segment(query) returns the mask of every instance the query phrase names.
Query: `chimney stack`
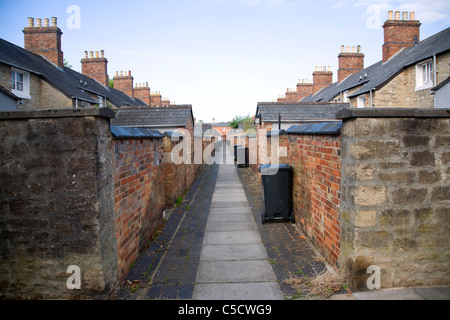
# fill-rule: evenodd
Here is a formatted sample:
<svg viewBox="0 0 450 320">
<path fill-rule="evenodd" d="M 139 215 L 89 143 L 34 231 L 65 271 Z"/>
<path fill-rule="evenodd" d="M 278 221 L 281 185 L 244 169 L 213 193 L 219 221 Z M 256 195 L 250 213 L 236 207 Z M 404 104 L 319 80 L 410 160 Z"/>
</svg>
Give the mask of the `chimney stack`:
<svg viewBox="0 0 450 320">
<path fill-rule="evenodd" d="M 118 71 L 116 71 L 116 73 L 113 79 L 114 85 L 114 89 L 116 89 L 123 92 L 133 98 L 134 98 L 133 80 L 135 79 L 131 76 L 131 71 L 120 71 L 120 76 Z"/>
<path fill-rule="evenodd" d="M 299 101 L 306 97 L 311 95 L 313 91 L 312 92 L 313 85 L 309 80 L 305 79 L 299 79 L 297 85 L 297 101 Z"/>
<path fill-rule="evenodd" d="M 315 70 L 313 73 L 313 77 L 312 94 L 318 93 L 317 92 L 321 89 L 327 87 L 332 84 L 332 74 L 331 67 L 326 68 L 325 66 L 321 67 L 321 66 L 317 67 L 316 65 Z"/>
<path fill-rule="evenodd" d="M 384 43 L 382 49 L 382 61 L 385 62 L 402 49 L 410 47 L 415 44 L 415 39 L 420 42 L 420 21 L 415 20 L 415 14 L 412 10 L 409 15 L 409 20 L 408 17 L 408 12 L 402 12 L 402 17 L 400 20 L 400 11 L 396 11 L 394 16 L 393 11 L 388 11 L 388 20 L 383 24 L 384 32 Z"/>
<path fill-rule="evenodd" d="M 150 106 L 151 102 L 150 93 L 150 87 L 148 86 L 148 82 L 144 83 L 138 83 L 134 88 L 134 97 L 139 99 L 143 101 L 148 105 Z"/>
<path fill-rule="evenodd" d="M 28 17 L 28 26 L 23 30 L 24 36 L 24 48 L 29 51 L 44 57 L 60 68 L 63 68 L 64 64 L 63 52 L 61 50 L 61 39 L 62 31 L 57 26 L 57 17 L 51 17 L 52 24 L 49 26 L 49 18 L 44 18 L 44 26 L 42 26 L 42 19 L 36 17 L 36 26 L 34 26 L 34 18 Z"/>
<path fill-rule="evenodd" d="M 87 76 L 96 80 L 102 84 L 107 87 L 109 86 L 109 78 L 107 72 L 107 64 L 108 62 L 106 58 L 104 58 L 104 52 L 105 51 L 101 50 L 101 55 L 99 58 L 99 53 L 97 50 L 95 53 L 95 59 L 93 56 L 93 51 L 90 51 L 90 56 L 88 59 L 88 53 L 86 50 L 84 53 L 84 57 L 81 61 L 82 69 L 82 74 Z"/>
<path fill-rule="evenodd" d="M 161 106 L 162 104 L 162 97 L 159 91 L 154 91 L 156 92 L 151 92 L 150 97 L 150 105 L 153 106 Z"/>
<path fill-rule="evenodd" d="M 364 55 L 361 51 L 361 47 L 359 44 L 356 49 L 356 51 L 354 45 L 350 51 L 348 45 L 346 50 L 343 44 L 341 47 L 341 51 L 338 56 L 339 69 L 338 70 L 338 82 L 341 82 L 350 75 L 358 72 L 364 69 Z"/>
</svg>

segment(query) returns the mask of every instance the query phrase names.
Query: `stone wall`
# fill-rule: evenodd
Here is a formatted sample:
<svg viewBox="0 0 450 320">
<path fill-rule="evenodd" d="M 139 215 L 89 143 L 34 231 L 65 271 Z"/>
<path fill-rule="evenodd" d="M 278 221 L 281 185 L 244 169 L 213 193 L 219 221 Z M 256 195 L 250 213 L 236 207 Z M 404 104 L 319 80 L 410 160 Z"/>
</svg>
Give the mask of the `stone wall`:
<svg viewBox="0 0 450 320">
<path fill-rule="evenodd" d="M 163 221 L 163 212 L 165 205 L 164 179 L 160 179 L 164 174 L 163 163 L 163 142 L 161 137 L 135 137 L 131 138 L 115 137 L 113 142 L 114 154 L 113 168 L 114 184 L 114 212 L 116 227 L 116 232 L 118 259 L 118 270 L 121 281 L 125 278 L 129 271 L 132 264 L 137 258 L 139 254 L 154 234 Z"/>
<path fill-rule="evenodd" d="M 340 268 L 347 276 L 351 287 L 355 290 L 367 289 L 366 282 L 368 277 L 367 268 L 371 265 L 379 266 L 381 271 L 381 288 L 408 286 L 450 285 L 450 245 L 449 241 L 450 223 L 450 115 L 449 110 L 417 109 L 347 109 L 337 115 L 343 119 L 342 133 L 341 230 L 340 253 L 339 259 Z"/>
<path fill-rule="evenodd" d="M 26 299 L 79 298 L 108 298 L 118 285 L 116 240 L 114 231 L 112 163 L 113 155 L 109 118 L 115 116 L 108 108 L 87 110 L 68 110 L 13 112 L 0 113 L 0 199 L 0 298 Z M 70 265 L 79 266 L 81 275 L 81 290 L 68 290 L 67 281 L 71 274 L 66 272 Z"/>
</svg>

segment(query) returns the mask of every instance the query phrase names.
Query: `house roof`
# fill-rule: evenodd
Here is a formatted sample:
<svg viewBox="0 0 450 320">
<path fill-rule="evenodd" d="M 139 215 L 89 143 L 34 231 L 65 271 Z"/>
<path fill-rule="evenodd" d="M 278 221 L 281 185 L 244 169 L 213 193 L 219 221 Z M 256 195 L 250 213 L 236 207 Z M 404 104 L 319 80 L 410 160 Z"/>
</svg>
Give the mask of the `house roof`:
<svg viewBox="0 0 450 320">
<path fill-rule="evenodd" d="M 137 105 L 143 104 L 137 100 L 130 97 L 121 91 L 108 87 L 104 86 L 95 80 L 86 76 L 67 67 L 59 68 L 41 56 L 33 53 L 0 38 L 0 62 L 13 67 L 38 75 L 54 87 L 70 98 L 77 99 L 96 104 L 99 102 L 86 93 L 89 92 L 105 97 L 116 106 Z"/>
<path fill-rule="evenodd" d="M 326 120 L 335 119 L 336 113 L 345 107 L 350 105 L 343 103 L 340 104 L 336 103 L 298 103 L 294 104 L 280 103 L 258 103 L 256 115 L 261 115 L 262 121 L 271 122 L 279 121 L 277 120 L 280 113 L 282 122 L 285 121 L 297 122 L 321 120 Z"/>
<path fill-rule="evenodd" d="M 315 94 L 302 99 L 301 102 L 311 102 L 330 101 L 339 95 L 339 93 L 356 87 L 361 86 L 359 89 L 347 97 L 354 97 L 374 89 L 378 90 L 404 69 L 410 66 L 450 50 L 450 27 L 440 32 L 423 40 L 416 45 L 402 50 L 385 62 L 380 61 L 356 73 L 349 76 L 340 83 L 334 83 L 327 87 L 322 89 Z"/>
<path fill-rule="evenodd" d="M 111 122 L 112 125 L 127 127 L 144 127 L 148 128 L 153 127 L 153 128 L 176 127 L 183 127 L 187 125 L 190 119 L 193 124 L 193 114 L 191 105 L 177 105 L 175 106 L 161 107 L 139 106 L 122 107 L 117 113 L 115 118 Z"/>
<path fill-rule="evenodd" d="M 114 138 L 120 139 L 125 138 L 161 138 L 164 136 L 158 130 L 142 128 L 120 127 L 112 125 L 111 126 L 111 132 Z"/>
<path fill-rule="evenodd" d="M 342 126 L 342 121 L 328 121 L 324 122 L 306 124 L 294 125 L 285 131 L 288 134 L 307 134 L 318 135 L 329 134 L 327 135 L 339 134 Z"/>
</svg>

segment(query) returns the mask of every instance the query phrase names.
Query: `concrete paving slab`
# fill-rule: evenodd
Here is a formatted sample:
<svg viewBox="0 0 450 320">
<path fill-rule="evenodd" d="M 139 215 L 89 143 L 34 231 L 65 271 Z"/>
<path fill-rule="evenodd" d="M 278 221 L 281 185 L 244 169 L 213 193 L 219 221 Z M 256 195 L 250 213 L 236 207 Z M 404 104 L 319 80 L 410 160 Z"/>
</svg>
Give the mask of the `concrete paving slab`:
<svg viewBox="0 0 450 320">
<path fill-rule="evenodd" d="M 354 292 L 353 295 L 357 300 L 424 300 L 421 296 L 413 291 L 406 288 L 394 288 L 390 289 L 374 290 L 368 291 Z"/>
<path fill-rule="evenodd" d="M 251 213 L 251 208 L 248 206 L 244 206 L 238 207 L 240 206 L 234 206 L 236 207 L 232 207 L 226 208 L 227 207 L 217 208 L 210 208 L 210 210 L 209 214 L 221 214 L 240 213 Z"/>
<path fill-rule="evenodd" d="M 242 244 L 257 243 L 262 242 L 258 231 L 251 230 L 249 231 L 237 231 L 215 232 L 206 232 L 203 240 L 203 244 Z"/>
<path fill-rule="evenodd" d="M 208 223 L 210 221 L 254 221 L 253 217 L 246 215 L 248 214 L 238 213 L 218 214 L 211 214 L 210 212 L 210 215 L 208 219 Z"/>
<path fill-rule="evenodd" d="M 196 282 L 199 283 L 217 283 L 248 282 L 273 282 L 277 280 L 272 268 L 268 261 L 264 260 L 251 260 L 247 261 L 201 261 L 198 268 Z"/>
<path fill-rule="evenodd" d="M 235 202 L 240 201 L 244 202 L 248 200 L 247 199 L 244 194 L 244 196 L 236 195 L 227 195 L 229 196 L 220 195 L 214 196 L 213 194 L 212 201 L 215 202 Z"/>
<path fill-rule="evenodd" d="M 196 300 L 285 300 L 279 288 L 278 282 L 258 282 L 256 283 L 208 283 L 196 285 L 194 291 L 192 299 Z"/>
<path fill-rule="evenodd" d="M 209 245 L 207 244 L 203 245 L 200 259 L 203 261 L 210 261 L 233 260 L 261 260 L 268 259 L 267 253 L 264 246 L 259 243 L 249 243 L 251 244 L 221 245 Z"/>
<path fill-rule="evenodd" d="M 236 221 L 218 221 L 210 220 L 212 221 L 208 221 L 206 227 L 205 231 L 208 232 L 214 232 L 235 231 L 240 231 L 257 230 L 257 228 L 255 224 L 252 220 Z"/>
<path fill-rule="evenodd" d="M 243 201 L 238 201 L 234 202 L 224 201 L 211 201 L 211 208 L 227 208 L 240 207 L 244 207 L 249 206 L 249 205 L 247 200 Z"/>
<path fill-rule="evenodd" d="M 414 288 L 414 292 L 420 295 L 423 299 L 430 300 L 450 300 L 450 287 L 441 287 L 437 286 L 439 287 L 422 287 Z"/>
</svg>

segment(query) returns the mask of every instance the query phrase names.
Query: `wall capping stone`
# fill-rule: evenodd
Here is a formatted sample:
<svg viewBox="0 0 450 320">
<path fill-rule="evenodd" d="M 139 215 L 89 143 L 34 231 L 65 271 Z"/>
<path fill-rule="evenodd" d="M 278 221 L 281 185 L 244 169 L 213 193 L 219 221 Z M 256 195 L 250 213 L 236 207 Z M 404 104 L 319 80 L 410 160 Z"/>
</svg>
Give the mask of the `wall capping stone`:
<svg viewBox="0 0 450 320">
<path fill-rule="evenodd" d="M 39 118 L 77 117 L 95 116 L 110 118 L 114 118 L 116 113 L 109 108 L 105 107 L 103 108 L 81 109 L 63 109 L 41 110 L 27 110 L 0 112 L 0 119 L 16 119 Z"/>
<path fill-rule="evenodd" d="M 446 109 L 412 108 L 375 108 L 365 109 L 349 108 L 345 108 L 336 113 L 336 119 L 365 118 L 450 118 L 450 109 Z"/>
</svg>

